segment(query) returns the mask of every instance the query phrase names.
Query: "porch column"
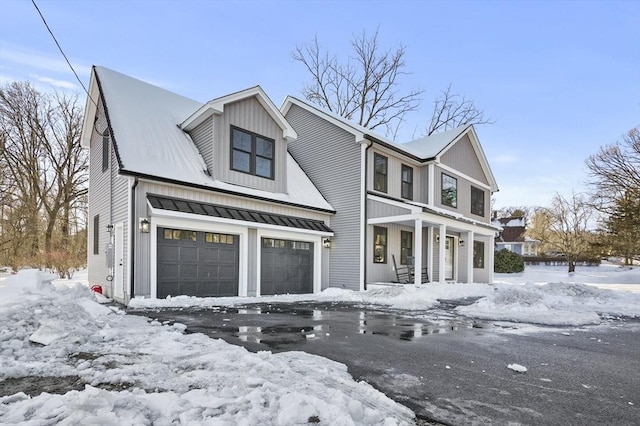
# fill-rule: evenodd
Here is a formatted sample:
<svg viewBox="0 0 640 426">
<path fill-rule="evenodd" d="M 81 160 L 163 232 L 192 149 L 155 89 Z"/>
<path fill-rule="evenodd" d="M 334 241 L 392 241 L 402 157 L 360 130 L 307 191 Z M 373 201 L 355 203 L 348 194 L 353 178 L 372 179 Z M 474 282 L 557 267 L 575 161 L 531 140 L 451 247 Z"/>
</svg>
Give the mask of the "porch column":
<svg viewBox="0 0 640 426">
<path fill-rule="evenodd" d="M 445 253 L 446 231 L 446 224 L 439 224 L 439 255 L 438 259 L 439 269 L 439 283 L 445 283 Z"/>
<path fill-rule="evenodd" d="M 433 233 L 434 228 L 430 225 L 427 229 L 427 236 L 428 240 L 427 247 L 427 270 L 429 278 L 429 282 L 434 282 L 433 267 L 433 261 L 434 249 L 433 251 L 434 243 L 434 231 Z"/>
<path fill-rule="evenodd" d="M 414 246 L 414 284 L 418 285 L 422 283 L 422 240 L 423 242 L 422 233 L 422 219 L 415 219 Z"/>
<path fill-rule="evenodd" d="M 474 236 L 474 232 L 469 230 L 466 234 L 466 240 L 465 240 L 467 255 L 467 263 L 466 267 L 467 271 L 467 283 L 474 283 L 473 270 L 473 256 Z"/>
</svg>

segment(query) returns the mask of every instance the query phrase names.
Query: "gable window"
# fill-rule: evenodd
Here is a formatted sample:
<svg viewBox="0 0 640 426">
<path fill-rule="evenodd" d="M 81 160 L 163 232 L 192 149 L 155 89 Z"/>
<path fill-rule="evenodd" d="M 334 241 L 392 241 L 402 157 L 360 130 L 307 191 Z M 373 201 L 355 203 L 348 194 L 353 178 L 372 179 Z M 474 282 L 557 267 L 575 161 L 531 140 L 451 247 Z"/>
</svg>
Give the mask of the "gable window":
<svg viewBox="0 0 640 426">
<path fill-rule="evenodd" d="M 237 171 L 261 177 L 272 179 L 274 178 L 274 153 L 275 141 L 253 133 L 232 126 L 231 131 L 231 169 Z"/>
<path fill-rule="evenodd" d="M 484 206 L 485 192 L 481 189 L 471 186 L 471 213 L 477 215 L 484 217 Z"/>
<path fill-rule="evenodd" d="M 109 137 L 107 132 L 103 137 L 102 142 L 102 170 L 103 172 L 107 170 L 109 166 Z"/>
<path fill-rule="evenodd" d="M 412 249 L 413 239 L 412 232 L 406 231 L 401 231 L 401 243 L 400 262 L 403 266 L 408 264 L 408 257 L 413 257 L 413 247 Z"/>
<path fill-rule="evenodd" d="M 374 263 L 387 263 L 387 228 L 374 226 Z"/>
<path fill-rule="evenodd" d="M 98 256 L 99 252 L 99 215 L 95 215 L 93 219 L 93 254 Z"/>
<path fill-rule="evenodd" d="M 484 242 L 478 241 L 473 241 L 473 267 L 480 269 L 484 268 Z"/>
<path fill-rule="evenodd" d="M 457 179 L 443 173 L 442 175 L 441 192 L 441 204 L 452 207 L 457 208 Z"/>
<path fill-rule="evenodd" d="M 403 164 L 401 170 L 401 197 L 406 199 L 413 200 L 413 168 L 410 167 Z"/>
<path fill-rule="evenodd" d="M 388 158 L 384 156 L 377 153 L 374 153 L 374 190 L 387 193 L 387 176 Z"/>
</svg>

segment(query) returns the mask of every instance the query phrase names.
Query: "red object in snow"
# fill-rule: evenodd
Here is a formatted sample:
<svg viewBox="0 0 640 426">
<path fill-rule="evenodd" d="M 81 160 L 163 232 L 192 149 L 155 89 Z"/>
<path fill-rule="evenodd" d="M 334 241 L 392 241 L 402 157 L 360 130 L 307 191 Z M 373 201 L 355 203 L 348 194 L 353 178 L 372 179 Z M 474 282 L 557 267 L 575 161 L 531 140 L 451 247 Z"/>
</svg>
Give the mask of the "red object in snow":
<svg viewBox="0 0 640 426">
<path fill-rule="evenodd" d="M 97 293 L 101 294 L 103 293 L 102 288 L 100 285 L 93 285 L 91 288 L 92 291 Z"/>
</svg>

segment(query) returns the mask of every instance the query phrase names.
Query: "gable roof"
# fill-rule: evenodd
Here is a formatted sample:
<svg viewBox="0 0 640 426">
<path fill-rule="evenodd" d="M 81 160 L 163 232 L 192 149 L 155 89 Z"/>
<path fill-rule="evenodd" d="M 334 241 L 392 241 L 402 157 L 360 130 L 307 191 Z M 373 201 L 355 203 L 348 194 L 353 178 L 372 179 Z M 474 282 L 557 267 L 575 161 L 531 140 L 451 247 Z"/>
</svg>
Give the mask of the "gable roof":
<svg viewBox="0 0 640 426">
<path fill-rule="evenodd" d="M 240 186 L 214 179 L 206 172 L 207 166 L 188 133 L 178 126 L 203 107 L 202 103 L 182 96 L 104 67 L 94 66 L 91 77 L 91 99 L 103 103 L 112 141 L 118 157 L 120 173 L 133 176 L 183 185 L 328 212 L 335 211 L 292 157 L 287 152 L 287 193 L 277 193 Z M 83 125 L 82 146 L 89 147 L 97 107 L 89 98 Z M 249 93 L 245 91 L 236 93 Z"/>
<path fill-rule="evenodd" d="M 292 105 L 296 105 L 312 113 L 321 117 L 355 136 L 355 142 L 362 143 L 365 139 L 374 142 L 419 162 L 440 161 L 441 156 L 465 135 L 468 135 L 482 169 L 487 178 L 492 192 L 498 191 L 497 183 L 489 165 L 474 128 L 471 124 L 459 126 L 453 129 L 431 135 L 405 143 L 397 143 L 374 133 L 369 129 L 354 123 L 332 112 L 323 109 L 291 96 L 287 96 L 281 108 L 283 115 L 287 114 Z"/>
<path fill-rule="evenodd" d="M 182 122 L 180 126 L 183 130 L 190 131 L 208 118 L 215 114 L 223 114 L 225 105 L 245 99 L 255 97 L 271 117 L 283 131 L 283 137 L 285 140 L 296 139 L 297 135 L 293 127 L 289 124 L 280 111 L 273 103 L 260 86 L 256 86 L 211 100 L 202 106 Z"/>
</svg>

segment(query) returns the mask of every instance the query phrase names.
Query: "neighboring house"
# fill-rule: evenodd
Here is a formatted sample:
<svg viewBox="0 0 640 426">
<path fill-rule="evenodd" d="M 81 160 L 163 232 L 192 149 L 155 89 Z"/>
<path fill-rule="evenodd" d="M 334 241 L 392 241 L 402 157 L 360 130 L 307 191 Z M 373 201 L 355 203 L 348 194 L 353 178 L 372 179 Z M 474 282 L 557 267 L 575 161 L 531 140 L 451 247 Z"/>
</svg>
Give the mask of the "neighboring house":
<svg viewBox="0 0 640 426">
<path fill-rule="evenodd" d="M 323 247 L 323 240 L 334 235 L 329 225 L 335 211 L 287 151 L 287 144 L 296 139 L 296 132 L 259 86 L 212 100 L 204 104 L 175 94 L 103 67 L 94 67 L 91 74 L 90 97 L 87 101 L 81 143 L 90 150 L 88 261 L 89 280 L 92 285 L 101 285 L 108 296 L 125 303 L 133 296 L 162 297 L 185 294 L 199 296 L 252 296 L 282 293 L 317 293 L 327 285 L 328 249 Z"/>
<path fill-rule="evenodd" d="M 426 267 L 429 281 L 493 282 L 494 237 L 499 228 L 491 224 L 490 209 L 491 194 L 498 188 L 473 126 L 463 126 L 405 144 L 398 144 L 375 135 L 369 130 L 293 97 L 287 97 L 281 109 L 285 117 L 299 136 L 288 144 L 290 151 L 336 212 L 331 219 L 331 227 L 335 234 L 331 242 L 329 269 L 329 286 L 364 290 L 369 283 L 394 281 L 393 259 L 399 264 L 406 264 L 413 258 L 414 270 L 421 271 Z M 417 282 L 426 281 L 419 273 L 413 278 Z"/>
<path fill-rule="evenodd" d="M 134 296 L 161 297 L 183 295 L 206 296 L 256 296 L 283 293 L 314 293 L 330 286 L 362 290 L 370 283 L 395 281 L 394 258 L 399 266 L 412 262 L 415 271 L 427 270 L 426 277 L 416 273 L 415 281 L 492 282 L 494 237 L 499 228 L 490 223 L 490 197 L 498 188 L 473 126 L 464 126 L 405 144 L 396 144 L 350 122 L 290 96 L 278 110 L 259 86 L 201 103 L 102 67 L 93 67 L 81 142 L 90 152 L 88 263 L 90 284 L 101 285 L 107 295 L 125 303 Z"/>
<path fill-rule="evenodd" d="M 496 250 L 506 249 L 524 256 L 537 256 L 539 243 L 538 241 L 526 236 L 526 220 L 522 217 L 511 217 L 507 218 L 493 218 L 492 223 L 503 228 L 496 239 Z"/>
</svg>

